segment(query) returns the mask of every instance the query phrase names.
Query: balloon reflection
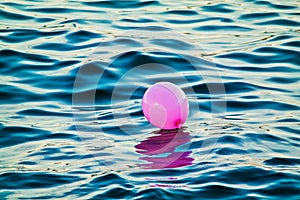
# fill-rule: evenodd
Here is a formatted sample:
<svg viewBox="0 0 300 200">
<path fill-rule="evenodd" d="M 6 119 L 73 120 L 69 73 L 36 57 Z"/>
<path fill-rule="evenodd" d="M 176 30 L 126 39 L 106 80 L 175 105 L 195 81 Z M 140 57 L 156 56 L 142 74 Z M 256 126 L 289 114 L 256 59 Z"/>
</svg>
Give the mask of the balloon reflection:
<svg viewBox="0 0 300 200">
<path fill-rule="evenodd" d="M 184 151 L 188 148 L 184 144 L 191 142 L 191 138 L 190 134 L 182 129 L 178 129 L 174 130 L 162 130 L 155 132 L 155 136 L 152 136 L 141 142 L 135 146 L 137 152 L 147 156 L 140 157 L 139 159 L 144 160 L 150 162 L 146 164 L 140 164 L 140 167 L 146 169 L 155 169 L 170 168 L 174 168 L 186 166 L 192 164 L 194 160 L 190 155 L 193 151 Z"/>
</svg>

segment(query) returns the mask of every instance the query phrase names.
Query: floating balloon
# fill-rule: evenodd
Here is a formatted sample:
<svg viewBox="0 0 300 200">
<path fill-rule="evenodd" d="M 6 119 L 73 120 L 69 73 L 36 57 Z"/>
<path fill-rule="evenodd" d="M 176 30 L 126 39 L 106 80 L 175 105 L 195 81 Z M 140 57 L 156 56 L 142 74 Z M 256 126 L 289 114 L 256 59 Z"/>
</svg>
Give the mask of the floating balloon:
<svg viewBox="0 0 300 200">
<path fill-rule="evenodd" d="M 189 107 L 188 100 L 184 92 L 177 86 L 169 82 L 160 82 L 155 84 L 148 88 L 143 97 L 142 104 L 142 109 L 145 116 L 148 121 L 153 125 L 161 129 L 168 130 L 180 128 L 185 122 L 188 116 L 189 111 Z"/>
</svg>

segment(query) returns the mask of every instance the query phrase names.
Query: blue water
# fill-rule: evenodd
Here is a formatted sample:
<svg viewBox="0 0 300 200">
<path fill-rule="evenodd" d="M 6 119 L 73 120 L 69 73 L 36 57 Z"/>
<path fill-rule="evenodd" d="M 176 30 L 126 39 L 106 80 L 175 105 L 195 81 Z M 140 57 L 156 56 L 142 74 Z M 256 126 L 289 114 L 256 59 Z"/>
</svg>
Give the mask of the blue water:
<svg viewBox="0 0 300 200">
<path fill-rule="evenodd" d="M 282 1 L 278 0 L 178 1 L 169 0 L 103 1 L 12 1 L 2 0 L 0 4 L 0 148 L 0 199 L 202 199 L 300 199 L 300 160 L 299 156 L 300 138 L 300 86 L 300 2 L 296 0 Z M 142 114 L 141 100 L 146 88 L 159 81 L 173 82 L 184 90 L 190 102 L 190 116 L 182 129 L 170 131 L 160 131 L 149 124 Z"/>
</svg>

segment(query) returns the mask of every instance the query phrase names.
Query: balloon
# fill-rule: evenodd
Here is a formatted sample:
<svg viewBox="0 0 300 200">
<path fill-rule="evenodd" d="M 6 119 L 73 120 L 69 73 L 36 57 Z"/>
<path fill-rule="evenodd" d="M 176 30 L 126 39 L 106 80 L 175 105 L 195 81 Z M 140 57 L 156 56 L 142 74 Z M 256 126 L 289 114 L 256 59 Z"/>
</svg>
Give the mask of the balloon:
<svg viewBox="0 0 300 200">
<path fill-rule="evenodd" d="M 169 82 L 158 82 L 147 89 L 143 97 L 142 104 L 142 109 L 145 116 L 148 121 L 153 125 L 161 129 L 168 130 L 180 128 L 185 122 L 188 116 L 189 111 L 189 107 L 188 100 L 184 92 L 177 86 Z"/>
</svg>

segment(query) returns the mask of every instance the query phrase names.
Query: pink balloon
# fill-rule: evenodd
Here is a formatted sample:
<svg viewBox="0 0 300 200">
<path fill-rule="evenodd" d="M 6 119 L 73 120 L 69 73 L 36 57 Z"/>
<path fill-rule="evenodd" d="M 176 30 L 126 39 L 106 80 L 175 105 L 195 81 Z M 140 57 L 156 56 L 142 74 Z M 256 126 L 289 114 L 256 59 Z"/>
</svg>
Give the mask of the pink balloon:
<svg viewBox="0 0 300 200">
<path fill-rule="evenodd" d="M 142 109 L 145 116 L 148 121 L 153 125 L 161 129 L 169 130 L 174 129 L 180 128 L 185 122 L 188 116 L 189 111 L 189 107 L 188 100 L 184 92 L 177 86 L 169 82 L 160 82 L 155 84 L 148 88 L 143 97 L 142 104 Z"/>
</svg>

